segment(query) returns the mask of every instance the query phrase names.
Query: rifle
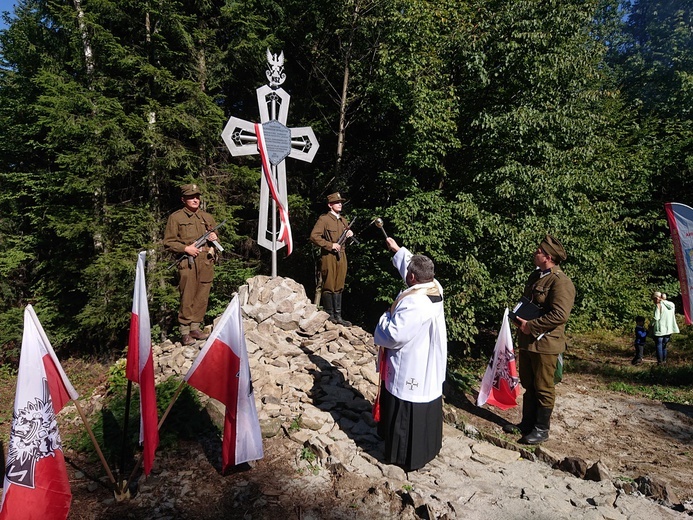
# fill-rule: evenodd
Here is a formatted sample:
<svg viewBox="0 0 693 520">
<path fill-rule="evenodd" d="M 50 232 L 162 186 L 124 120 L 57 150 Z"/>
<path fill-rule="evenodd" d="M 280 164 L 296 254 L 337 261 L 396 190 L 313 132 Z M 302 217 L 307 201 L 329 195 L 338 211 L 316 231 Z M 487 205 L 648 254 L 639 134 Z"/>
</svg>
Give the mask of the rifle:
<svg viewBox="0 0 693 520">
<path fill-rule="evenodd" d="M 355 221 L 356 221 L 357 217 L 354 217 L 350 224 L 346 225 L 345 229 L 343 231 L 337 241 L 337 242 L 341 247 L 346 242 L 347 238 L 351 238 L 354 243 L 358 245 L 359 243 L 355 236 L 347 237 L 347 233 L 351 228 Z M 337 260 L 340 260 L 340 251 L 335 252 Z"/>
<path fill-rule="evenodd" d="M 205 245 L 208 240 L 210 234 L 214 232 L 221 227 L 228 221 L 226 219 L 213 228 L 207 231 L 192 244 L 198 249 L 199 249 Z M 186 253 L 184 253 L 177 259 L 175 261 L 168 269 L 170 269 L 178 265 L 181 261 L 187 257 L 188 261 L 188 265 L 191 266 L 194 264 L 194 258 Z M 223 252 L 224 248 L 216 240 L 212 242 L 215 247 L 219 252 Z"/>
</svg>

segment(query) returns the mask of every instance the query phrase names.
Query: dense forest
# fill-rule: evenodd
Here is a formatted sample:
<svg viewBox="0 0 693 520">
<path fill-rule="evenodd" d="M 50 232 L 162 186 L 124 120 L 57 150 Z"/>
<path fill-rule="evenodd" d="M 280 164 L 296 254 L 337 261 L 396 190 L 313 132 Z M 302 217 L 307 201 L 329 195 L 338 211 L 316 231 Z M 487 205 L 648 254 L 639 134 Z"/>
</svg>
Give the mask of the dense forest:
<svg viewBox="0 0 693 520">
<path fill-rule="evenodd" d="M 317 253 L 307 237 L 329 194 L 338 191 L 350 200 L 343 210 L 348 219 L 359 217 L 355 228 L 361 244 L 350 246 L 345 317 L 369 328 L 400 286 L 379 230 L 367 223 L 382 216 L 388 233 L 412 250 L 432 256 L 446 293 L 449 337 L 467 350 L 484 330 L 498 328 L 504 307 L 515 301 L 532 266 L 530 254 L 547 231 L 562 239 L 569 256 L 563 267 L 578 289 L 570 329 L 630 327 L 635 314 L 650 313 L 649 292 L 656 288 L 677 297 L 679 289 L 663 204 L 669 201 L 693 204 L 693 0 L 340 0 L 19 0 L 0 34 L 0 362 L 14 359 L 21 340 L 23 306 L 31 302 L 58 350 L 97 354 L 122 349 L 126 344 L 137 252 L 147 249 L 151 321 L 158 338 L 173 334 L 178 299 L 171 259 L 160 246 L 166 218 L 181 205 L 179 186 L 187 181 L 201 184 L 205 209 L 228 224 L 219 232 L 225 249 L 217 270 L 207 321 L 220 314 L 239 285 L 254 274 L 270 274 L 270 253 L 257 245 L 260 168 L 257 156 L 231 157 L 220 136 L 229 116 L 258 121 L 256 89 L 266 83 L 266 53 L 284 51 L 286 80 L 282 87 L 292 96 L 287 125 L 312 127 L 321 146 L 313 163 L 286 163 L 294 253 L 279 252 L 278 275 L 295 278 L 313 292 Z"/>
</svg>

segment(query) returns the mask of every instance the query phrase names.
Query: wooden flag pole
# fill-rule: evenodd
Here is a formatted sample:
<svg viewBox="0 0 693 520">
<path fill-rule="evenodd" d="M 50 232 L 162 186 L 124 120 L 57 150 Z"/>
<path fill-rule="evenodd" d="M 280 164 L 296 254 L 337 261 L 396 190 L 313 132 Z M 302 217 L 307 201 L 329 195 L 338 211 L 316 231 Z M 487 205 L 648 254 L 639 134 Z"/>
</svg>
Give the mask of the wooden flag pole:
<svg viewBox="0 0 693 520">
<path fill-rule="evenodd" d="M 125 457 L 128 437 L 129 417 L 131 400 L 132 390 L 132 381 L 128 380 L 126 395 L 125 409 L 123 423 L 123 430 L 120 463 L 118 482 L 120 483 L 125 473 Z M 124 492 L 127 488 L 121 489 Z"/>
<path fill-rule="evenodd" d="M 85 426 L 99 457 L 104 468 L 113 486 L 115 492 L 117 495 L 119 490 L 115 479 L 105 458 L 97 441 L 91 428 L 88 423 L 85 415 L 78 401 L 74 401 L 77 410 Z"/>
<path fill-rule="evenodd" d="M 186 383 L 185 380 L 182 380 L 179 385 L 174 394 L 166 410 L 159 421 L 157 429 L 160 430 L 164 422 L 181 392 Z M 141 466 L 143 462 L 143 454 L 141 454 L 126 483 L 123 489 L 123 491 L 127 490 L 135 475 L 138 470 Z"/>
</svg>

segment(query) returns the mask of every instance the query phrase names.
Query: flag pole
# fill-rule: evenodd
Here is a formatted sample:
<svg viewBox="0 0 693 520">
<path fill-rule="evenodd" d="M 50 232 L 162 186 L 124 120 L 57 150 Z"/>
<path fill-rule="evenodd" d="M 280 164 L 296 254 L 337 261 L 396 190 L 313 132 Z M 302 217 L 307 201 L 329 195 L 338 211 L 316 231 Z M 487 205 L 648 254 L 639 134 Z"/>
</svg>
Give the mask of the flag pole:
<svg viewBox="0 0 693 520">
<path fill-rule="evenodd" d="M 121 478 L 125 475 L 125 459 L 128 434 L 129 418 L 132 389 L 132 381 L 128 379 L 124 416 L 123 423 L 123 432 L 121 448 L 120 467 L 119 477 L 118 481 L 120 482 Z M 124 488 L 123 491 L 128 488 Z"/>
<path fill-rule="evenodd" d="M 176 390 L 166 410 L 162 416 L 158 424 L 157 429 L 160 430 L 164 422 L 181 392 L 187 381 L 182 380 Z M 135 475 L 141 466 L 143 462 L 143 454 L 141 454 L 127 481 L 123 490 L 127 490 Z"/>
<path fill-rule="evenodd" d="M 88 433 L 100 459 L 103 466 L 110 480 L 113 485 L 114 491 L 118 494 L 119 489 L 118 489 L 116 481 L 104 456 L 91 428 L 88 423 L 85 415 L 81 407 L 77 401 L 74 401 L 77 410 L 86 428 Z"/>
</svg>

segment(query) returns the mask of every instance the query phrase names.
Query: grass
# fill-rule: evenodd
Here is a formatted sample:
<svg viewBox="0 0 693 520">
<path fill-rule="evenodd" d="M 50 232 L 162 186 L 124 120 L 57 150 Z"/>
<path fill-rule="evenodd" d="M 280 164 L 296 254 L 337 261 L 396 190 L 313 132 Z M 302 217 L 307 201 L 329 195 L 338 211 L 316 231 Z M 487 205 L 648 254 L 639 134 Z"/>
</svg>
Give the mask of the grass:
<svg viewBox="0 0 693 520">
<path fill-rule="evenodd" d="M 632 337 L 601 330 L 569 337 L 567 350 L 564 356 L 564 377 L 571 373 L 588 374 L 594 377 L 596 383 L 606 389 L 648 399 L 686 405 L 693 403 L 693 327 L 681 327 L 681 334 L 674 335 L 668 349 L 668 364 L 659 366 L 653 363 L 655 357 L 653 340 L 649 337 L 645 352 L 646 361 L 642 365 L 633 366 L 630 362 L 633 356 Z M 476 359 L 450 356 L 448 364 L 448 382 L 461 392 L 468 392 L 473 389 L 477 389 L 486 369 L 488 358 L 482 355 L 482 359 Z"/>
</svg>

